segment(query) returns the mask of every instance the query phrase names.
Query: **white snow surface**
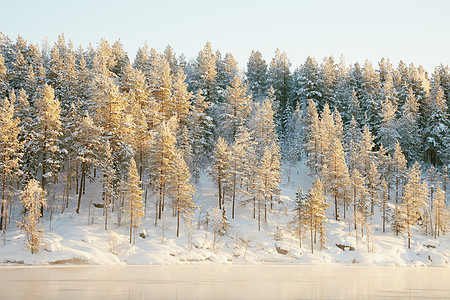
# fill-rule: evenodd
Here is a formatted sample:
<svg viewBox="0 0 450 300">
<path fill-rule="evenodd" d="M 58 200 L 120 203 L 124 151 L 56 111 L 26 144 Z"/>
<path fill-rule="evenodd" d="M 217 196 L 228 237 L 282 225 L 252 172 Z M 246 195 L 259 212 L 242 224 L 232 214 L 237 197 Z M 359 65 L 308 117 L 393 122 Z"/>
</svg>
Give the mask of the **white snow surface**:
<svg viewBox="0 0 450 300">
<path fill-rule="evenodd" d="M 288 224 L 293 218 L 293 201 L 297 190 L 300 185 L 305 193 L 314 180 L 306 175 L 307 169 L 302 163 L 289 169 L 286 165 L 280 192 L 285 203 L 274 205 L 274 209 L 268 212 L 268 222 L 263 224 L 260 233 L 257 229 L 257 222 L 253 217 L 253 208 L 237 206 L 235 219 L 231 218 L 231 202 L 226 203 L 227 213 L 230 226 L 227 234 L 218 238 L 215 252 L 213 248 L 213 235 L 211 227 L 207 230 L 199 221 L 205 218 L 207 212 L 217 206 L 216 189 L 204 172 L 196 186 L 195 202 L 198 207 L 191 228 L 192 243 L 190 248 L 187 225 L 181 220 L 181 236 L 176 238 L 176 219 L 172 217 L 172 211 L 167 204 L 163 218 L 155 228 L 154 197 L 148 196 L 146 215 L 136 233 L 135 245 L 129 243 L 129 226 L 118 227 L 116 214 L 110 212 L 109 230 L 104 230 L 104 219 L 101 208 L 95 208 L 92 203 L 101 203 L 101 186 L 98 181 L 88 184 L 80 215 L 76 213 L 76 194 L 72 192 L 69 207 L 62 215 L 59 208 L 53 214 L 50 227 L 49 212 L 43 219 L 44 237 L 39 254 L 32 254 L 26 247 L 26 235 L 12 223 L 5 238 L 0 241 L 0 265 L 96 264 L 101 265 L 111 265 L 126 264 L 134 265 L 159 264 L 288 264 L 418 266 L 429 266 L 450 267 L 450 236 L 441 236 L 436 239 L 424 233 L 421 227 L 415 225 L 410 250 L 407 246 L 407 238 L 401 235 L 396 236 L 387 224 L 386 233 L 382 233 L 381 220 L 378 208 L 376 206 L 370 238 L 369 251 L 366 237 L 355 239 L 355 231 L 351 226 L 351 210 L 348 211 L 346 220 L 337 221 L 333 220 L 334 203 L 329 207 L 327 214 L 329 218 L 326 224 L 326 249 L 321 250 L 318 241 L 312 255 L 310 245 L 309 233 L 305 235 L 300 249 L 298 238 L 293 235 Z M 282 240 L 274 241 L 278 226 L 282 232 Z M 17 203 L 14 209 L 15 221 L 20 213 L 20 208 Z M 349 247 L 345 247 L 343 252 L 336 244 L 354 247 L 355 251 L 349 251 Z M 56 194 L 57 202 L 62 190 Z M 88 218 L 89 206 L 91 205 L 89 223 Z"/>
</svg>

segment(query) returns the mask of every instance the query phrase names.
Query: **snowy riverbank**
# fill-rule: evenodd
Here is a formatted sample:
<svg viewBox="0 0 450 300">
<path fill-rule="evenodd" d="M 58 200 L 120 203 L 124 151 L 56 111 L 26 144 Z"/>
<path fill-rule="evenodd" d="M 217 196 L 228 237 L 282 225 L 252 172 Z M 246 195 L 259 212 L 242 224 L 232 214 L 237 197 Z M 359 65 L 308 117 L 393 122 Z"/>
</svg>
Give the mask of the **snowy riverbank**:
<svg viewBox="0 0 450 300">
<path fill-rule="evenodd" d="M 305 192 L 313 180 L 305 175 L 306 169 L 302 164 L 299 167 L 291 170 L 290 182 L 287 181 L 287 170 L 281 188 L 283 204 L 276 204 L 272 212 L 268 211 L 268 223 L 263 223 L 262 230 L 258 232 L 251 207 L 237 207 L 236 218 L 232 220 L 228 208 L 227 213 L 230 227 L 226 235 L 218 237 L 215 249 L 213 249 L 213 232 L 204 228 L 202 221 L 208 211 L 215 207 L 217 201 L 214 188 L 206 176 L 202 176 L 198 184 L 195 199 L 198 208 L 190 230 L 182 220 L 181 237 L 176 237 L 176 220 L 171 217 L 171 211 L 166 211 L 163 219 L 158 222 L 158 226 L 154 227 L 154 209 L 153 198 L 149 198 L 146 215 L 140 228 L 136 229 L 136 240 L 135 245 L 129 243 L 129 228 L 116 226 L 117 217 L 111 217 L 109 231 L 104 230 L 104 219 L 101 209 L 92 206 L 88 221 L 88 204 L 97 202 L 99 189 L 89 188 L 83 200 L 84 205 L 81 214 L 75 214 L 75 195 L 72 195 L 71 204 L 64 214 L 57 212 L 53 213 L 50 231 L 49 213 L 44 221 L 44 242 L 39 253 L 32 255 L 25 247 L 25 234 L 12 224 L 7 232 L 6 243 L 2 240 L 0 244 L 0 265 L 88 264 L 114 265 L 119 264 L 298 264 L 409 266 L 429 266 L 450 267 L 450 236 L 442 236 L 437 239 L 423 234 L 423 229 L 418 226 L 414 228 L 411 249 L 407 248 L 407 239 L 403 236 L 396 236 L 388 226 L 386 232 L 382 232 L 380 217 L 378 211 L 374 214 L 369 244 L 365 237 L 358 236 L 358 243 L 353 229 L 349 225 L 351 219 L 336 221 L 332 219 L 333 205 L 328 209 L 327 214 L 329 218 L 326 224 L 326 249 L 320 251 L 318 243 L 313 255 L 311 252 L 309 235 L 305 235 L 301 249 L 298 240 L 289 229 L 288 223 L 292 220 L 293 199 L 300 185 Z"/>
</svg>

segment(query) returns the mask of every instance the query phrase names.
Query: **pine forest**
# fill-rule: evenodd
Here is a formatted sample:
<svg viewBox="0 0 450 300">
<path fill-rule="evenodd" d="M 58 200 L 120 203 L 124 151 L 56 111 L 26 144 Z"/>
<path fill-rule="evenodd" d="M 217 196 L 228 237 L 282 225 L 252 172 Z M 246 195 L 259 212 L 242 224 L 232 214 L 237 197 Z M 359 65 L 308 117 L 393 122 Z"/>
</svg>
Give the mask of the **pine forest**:
<svg viewBox="0 0 450 300">
<path fill-rule="evenodd" d="M 263 58 L 261 52 L 253 49 L 245 66 L 239 65 L 232 53 L 221 53 L 208 42 L 200 49 L 196 58 L 188 59 L 169 45 L 161 53 L 144 43 L 134 57 L 129 57 L 120 40 L 110 42 L 104 39 L 86 48 L 77 47 L 62 34 L 52 46 L 29 43 L 20 35 L 14 39 L 0 33 L 0 142 L 1 228 L 0 263 L 75 260 L 93 263 L 231 262 L 356 263 L 400 264 L 449 266 L 450 252 L 449 226 L 450 108 L 450 68 L 441 64 L 432 70 L 401 61 L 395 65 L 386 57 L 377 62 L 346 62 L 344 57 L 306 58 L 301 66 L 293 66 L 285 52 L 277 49 L 271 59 Z"/>
</svg>

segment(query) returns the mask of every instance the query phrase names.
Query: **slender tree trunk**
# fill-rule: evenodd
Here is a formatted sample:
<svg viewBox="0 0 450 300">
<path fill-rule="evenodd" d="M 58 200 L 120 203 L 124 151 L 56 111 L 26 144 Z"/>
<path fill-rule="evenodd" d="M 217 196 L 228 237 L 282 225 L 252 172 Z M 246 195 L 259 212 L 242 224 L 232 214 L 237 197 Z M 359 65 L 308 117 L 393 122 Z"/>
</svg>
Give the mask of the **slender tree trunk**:
<svg viewBox="0 0 450 300">
<path fill-rule="evenodd" d="M 85 172 L 85 161 L 83 161 L 82 166 L 81 177 L 80 188 L 78 196 L 78 202 L 77 206 L 76 213 L 79 214 L 81 202 L 81 198 L 83 193 L 82 192 L 83 187 L 85 178 L 84 174 Z"/>
<path fill-rule="evenodd" d="M 219 209 L 222 209 L 222 184 L 220 176 L 219 175 L 218 182 L 218 192 L 219 196 L 218 194 L 219 205 Z"/>
<path fill-rule="evenodd" d="M 261 197 L 258 197 L 258 231 L 261 231 Z"/>
<path fill-rule="evenodd" d="M 3 229 L 4 215 L 6 209 L 6 201 L 5 197 L 6 189 L 6 167 L 3 167 L 2 186 L 2 194 L 1 207 L 0 226 L 0 230 L 2 230 Z M 6 157 L 5 156 L 3 160 L 5 164 L 5 161 Z M 6 219 L 5 222 L 6 224 Z"/>
<path fill-rule="evenodd" d="M 232 207 L 232 219 L 234 219 L 235 213 L 235 206 L 236 190 L 236 175 L 234 175 L 233 180 L 233 190 Z"/>
<path fill-rule="evenodd" d="M 132 237 L 133 221 L 133 214 L 131 211 L 130 222 L 130 245 L 132 242 Z"/>
<path fill-rule="evenodd" d="M 46 154 L 47 156 L 45 144 L 46 142 L 46 138 L 44 138 L 43 156 L 42 167 L 42 180 L 41 182 L 42 190 L 45 191 L 46 180 L 45 176 L 46 170 Z M 44 209 L 44 207 L 42 203 L 41 202 L 40 209 L 40 217 L 43 217 Z"/>
<path fill-rule="evenodd" d="M 179 237 L 180 229 L 180 212 L 178 206 L 177 209 L 177 213 L 176 211 L 177 215 L 177 237 Z"/>
</svg>

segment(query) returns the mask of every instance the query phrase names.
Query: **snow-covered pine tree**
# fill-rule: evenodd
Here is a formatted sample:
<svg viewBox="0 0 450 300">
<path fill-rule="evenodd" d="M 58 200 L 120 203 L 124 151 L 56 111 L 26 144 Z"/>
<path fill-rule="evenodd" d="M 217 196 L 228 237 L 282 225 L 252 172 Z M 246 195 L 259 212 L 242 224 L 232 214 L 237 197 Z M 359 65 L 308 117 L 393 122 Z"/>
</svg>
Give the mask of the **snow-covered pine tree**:
<svg viewBox="0 0 450 300">
<path fill-rule="evenodd" d="M 23 155 L 20 162 L 21 180 L 25 179 L 24 182 L 31 178 L 34 178 L 37 169 L 36 162 L 33 152 L 33 141 L 35 134 L 35 120 L 34 109 L 30 105 L 27 94 L 24 89 L 20 89 L 19 93 L 15 102 L 15 115 L 20 121 L 18 125 L 20 129 L 18 136 L 18 140 L 23 146 Z M 11 90 L 11 98 L 13 98 L 14 90 Z"/>
<path fill-rule="evenodd" d="M 294 214 L 293 219 L 290 223 L 299 239 L 299 244 L 300 248 L 302 247 L 303 231 L 307 224 L 308 225 L 306 217 L 307 216 L 306 203 L 307 199 L 307 195 L 303 193 L 303 192 L 300 186 L 297 191 L 296 194 L 294 205 Z"/>
<path fill-rule="evenodd" d="M 439 236 L 441 233 L 444 234 L 447 232 L 448 223 L 450 216 L 449 210 L 446 206 L 445 201 L 446 201 L 445 196 L 445 192 L 439 185 L 436 190 L 436 194 L 434 198 L 433 205 L 434 227 L 435 225 L 434 233 L 434 237 Z"/>
<path fill-rule="evenodd" d="M 231 86 L 227 86 L 226 91 L 223 115 L 221 116 L 222 122 L 221 128 L 224 132 L 224 135 L 229 142 L 234 142 L 238 127 L 244 125 L 250 113 L 251 109 L 251 96 L 247 95 L 247 86 L 242 83 L 241 79 L 237 76 L 232 79 Z"/>
<path fill-rule="evenodd" d="M 239 71 L 238 64 L 231 53 L 226 53 L 223 60 L 219 50 L 216 50 L 216 66 L 217 74 L 216 79 L 218 90 L 220 97 L 220 102 L 222 102 L 224 93 L 227 89 L 227 86 L 231 85 L 234 78 L 239 75 Z"/>
<path fill-rule="evenodd" d="M 328 104 L 332 109 L 337 108 L 335 101 L 334 103 L 335 97 L 336 84 L 337 70 L 337 66 L 333 56 L 325 57 L 320 67 L 320 86 L 322 97 L 323 103 Z"/>
<path fill-rule="evenodd" d="M 19 226 L 25 231 L 27 238 L 27 245 L 30 249 L 32 254 L 34 254 L 38 252 L 44 232 L 42 228 L 39 224 L 39 220 L 41 215 L 41 209 L 45 204 L 45 199 L 46 193 L 40 186 L 39 182 L 33 179 L 31 179 L 25 186 L 22 191 L 20 195 L 20 199 L 23 206 L 25 212 L 22 219 L 22 222 L 19 222 Z"/>
<path fill-rule="evenodd" d="M 357 146 L 359 152 L 356 165 L 359 171 L 363 177 L 367 177 L 369 170 L 370 162 L 375 160 L 375 154 L 373 150 L 374 146 L 375 146 L 374 142 L 374 138 L 371 133 L 368 126 L 364 125 L 361 137 Z"/>
<path fill-rule="evenodd" d="M 186 76 L 183 71 L 184 70 L 179 69 L 174 76 L 172 80 L 172 84 L 171 101 L 173 107 L 169 108 L 169 110 L 173 115 L 177 116 L 180 123 L 186 123 L 188 117 L 191 104 L 190 100 L 193 98 L 193 94 L 190 92 L 188 92 L 188 85 L 186 82 Z"/>
<path fill-rule="evenodd" d="M 370 214 L 373 215 L 374 211 L 374 206 L 378 200 L 379 196 L 380 185 L 380 181 L 381 181 L 379 172 L 377 167 L 377 163 L 373 160 L 369 162 L 369 164 L 368 171 L 365 177 L 366 181 L 367 188 L 368 194 L 370 198 Z"/>
<path fill-rule="evenodd" d="M 312 100 L 308 100 L 307 114 L 305 118 L 305 143 L 304 141 L 307 158 L 306 161 L 306 165 L 309 167 L 310 175 L 317 175 L 321 168 L 319 159 L 320 149 L 320 123 L 319 118 L 314 101 Z"/>
<path fill-rule="evenodd" d="M 315 233 L 314 233 L 317 229 L 321 229 L 321 234 L 325 235 L 324 233 L 323 223 L 327 220 L 325 213 L 326 209 L 331 205 L 328 203 L 326 203 L 326 198 L 323 194 L 323 187 L 319 179 L 317 179 L 309 190 L 307 195 L 305 208 L 306 216 L 305 216 L 307 221 L 311 236 L 311 252 L 314 253 Z"/>
<path fill-rule="evenodd" d="M 172 96 L 173 75 L 172 75 L 169 63 L 163 55 L 154 54 L 149 79 L 149 87 L 152 93 L 152 95 L 155 99 L 159 106 L 160 113 L 166 121 L 176 113 L 174 110 L 176 107 L 175 101 L 180 100 Z M 180 81 L 176 91 L 183 92 L 180 88 L 183 88 L 182 84 Z M 180 75 L 182 76 L 177 79 L 182 80 L 184 76 Z"/>
<path fill-rule="evenodd" d="M 267 63 L 263 58 L 261 52 L 259 51 L 252 50 L 251 54 L 247 63 L 247 69 L 246 76 L 250 90 L 254 99 L 258 101 L 262 101 L 267 94 L 268 88 L 268 84 Z"/>
<path fill-rule="evenodd" d="M 327 188 L 327 192 L 330 192 L 334 199 L 335 207 L 335 219 L 339 221 L 338 208 L 338 200 L 344 200 L 344 195 L 347 191 L 347 187 L 349 176 L 347 165 L 345 161 L 345 153 L 342 146 L 341 141 L 336 136 L 331 142 L 329 146 L 329 152 L 327 156 L 325 156 L 325 162 L 326 168 L 323 168 L 321 176 L 323 182 L 325 187 Z"/>
<path fill-rule="evenodd" d="M 0 228 L 0 230 L 6 230 L 6 217 L 8 209 L 6 197 L 6 194 L 12 184 L 12 181 L 19 167 L 19 161 L 22 155 L 21 151 L 22 149 L 22 145 L 17 138 L 20 131 L 19 123 L 19 119 L 14 117 L 14 102 L 9 101 L 6 97 L 4 99 L 0 99 L 0 172 L 2 189 L 1 196 Z"/>
<path fill-rule="evenodd" d="M 180 237 L 180 217 L 181 217 L 188 222 L 192 220 L 193 216 L 193 212 L 196 208 L 194 204 L 193 197 L 195 193 L 194 185 L 190 183 L 191 176 L 182 156 L 182 154 L 179 150 L 175 152 L 173 165 L 174 167 L 168 183 L 168 188 L 167 192 L 169 197 L 171 200 L 171 205 L 175 212 L 177 219 L 177 237 Z"/>
<path fill-rule="evenodd" d="M 428 195 L 427 184 L 421 178 L 421 172 L 419 163 L 416 162 L 408 171 L 408 181 L 404 189 L 404 193 L 402 199 L 402 204 L 401 209 L 405 216 L 404 221 L 408 236 L 408 248 L 411 248 L 411 244 L 412 228 L 411 228 L 422 215 L 424 209 L 427 205 L 428 199 Z"/>
<path fill-rule="evenodd" d="M 433 167 L 435 166 L 430 166 L 426 172 L 427 180 L 429 191 L 429 214 L 428 212 L 429 218 L 430 219 L 425 221 L 430 223 L 430 232 L 432 236 L 433 234 L 433 224 L 436 220 L 435 219 L 433 223 L 433 210 L 434 198 L 437 188 L 441 186 L 442 182 L 441 181 L 441 174 Z"/>
<path fill-rule="evenodd" d="M 322 102 L 322 93 L 320 89 L 320 69 L 318 63 L 313 57 L 309 56 L 304 63 L 294 71 L 293 78 L 293 86 L 294 100 L 299 103 L 300 107 L 304 110 L 308 105 L 310 100 L 314 101 L 317 105 L 319 110 L 321 110 L 325 103 Z"/>
<path fill-rule="evenodd" d="M 359 165 L 360 160 L 359 159 L 360 155 L 359 146 L 361 143 L 361 132 L 354 116 L 352 116 L 350 123 L 346 131 L 346 142 L 347 148 L 346 148 L 348 155 L 348 164 L 349 170 L 351 170 Z"/>
<path fill-rule="evenodd" d="M 129 240 L 132 244 L 132 237 L 134 237 L 134 244 L 135 242 L 135 232 L 136 228 L 140 225 L 141 220 L 144 215 L 144 205 L 142 197 L 143 191 L 140 185 L 139 177 L 134 158 L 131 158 L 130 166 L 126 177 L 126 181 L 124 187 L 125 191 L 125 199 L 124 204 L 123 211 L 126 221 L 130 226 L 130 238 Z"/>
<path fill-rule="evenodd" d="M 357 169 L 353 169 L 351 172 L 349 188 L 353 202 L 353 211 L 354 225 L 355 231 L 357 228 L 357 221 L 356 219 L 358 210 L 360 214 L 364 212 L 364 218 L 365 220 L 368 216 L 367 210 L 365 209 L 367 205 L 366 203 L 368 194 L 367 189 L 365 183 L 365 179 L 360 173 Z"/>
<path fill-rule="evenodd" d="M 292 76 L 290 72 L 291 64 L 285 52 L 282 52 L 278 49 L 276 49 L 275 54 L 271 61 L 268 72 L 269 84 L 273 87 L 274 91 L 275 98 L 278 104 L 275 121 L 277 121 L 277 132 L 283 134 L 284 132 L 286 123 L 287 123 L 285 111 L 289 105 L 292 109 L 292 106 L 296 103 L 292 103 L 291 96 Z"/>
<path fill-rule="evenodd" d="M 104 206 L 105 226 L 105 230 L 109 229 L 108 228 L 108 214 L 110 207 L 114 208 L 114 200 L 118 193 L 118 177 L 115 171 L 113 161 L 112 150 L 108 141 L 107 140 L 104 146 L 104 152 L 101 157 L 100 164 L 102 171 L 103 175 L 102 182 L 102 195 Z"/>
<path fill-rule="evenodd" d="M 254 103 L 254 112 L 251 118 L 249 126 L 254 133 L 256 147 L 255 147 L 258 157 L 261 158 L 264 152 L 265 147 L 269 147 L 273 142 L 278 140 L 278 136 L 276 130 L 276 126 L 274 120 L 274 92 L 272 88 L 269 91 L 269 96 L 261 103 Z"/>
<path fill-rule="evenodd" d="M 193 177 L 198 180 L 201 168 L 203 167 L 208 159 L 211 152 L 213 125 L 212 122 L 212 118 L 206 114 L 206 110 L 210 107 L 210 103 L 206 101 L 202 91 L 198 90 L 193 100 L 188 122 L 189 138 L 192 150 L 192 164 L 193 168 L 192 172 Z"/>
<path fill-rule="evenodd" d="M 8 82 L 6 78 L 7 70 L 6 66 L 5 65 L 5 61 L 3 56 L 0 52 L 0 99 L 2 99 L 7 96 L 8 90 Z"/>
<path fill-rule="evenodd" d="M 382 217 L 383 231 L 384 233 L 385 231 L 385 227 L 386 223 L 390 220 L 391 211 L 388 205 L 389 201 L 388 188 L 387 184 L 384 178 L 382 178 L 380 188 L 381 192 L 380 203 L 380 208 Z"/>
<path fill-rule="evenodd" d="M 335 136 L 334 121 L 333 116 L 330 110 L 328 103 L 326 103 L 320 117 L 319 128 L 319 137 L 318 158 L 319 166 L 323 166 L 325 164 L 326 158 L 329 154 L 330 150 L 330 146 Z"/>
<path fill-rule="evenodd" d="M 401 190 L 400 189 L 400 185 L 405 182 L 405 181 L 407 174 L 407 162 L 400 146 L 399 142 L 397 141 L 395 145 L 392 161 L 392 173 L 394 182 L 396 189 L 396 194 L 395 198 L 396 202 L 397 205 L 400 198 L 399 194 Z"/>
<path fill-rule="evenodd" d="M 229 182 L 229 171 L 231 152 L 228 143 L 220 136 L 215 146 L 213 157 L 213 163 L 208 171 L 209 175 L 218 189 L 218 206 L 220 210 L 224 204 L 224 192 L 226 187 Z"/>
<path fill-rule="evenodd" d="M 216 75 L 217 77 L 216 62 L 217 58 L 212 49 L 210 42 L 207 42 L 203 49 L 199 53 L 197 57 L 196 61 L 194 65 L 194 90 L 198 90 L 201 89 L 205 98 L 206 102 L 211 103 L 212 107 L 216 104 L 217 96 L 217 88 Z M 217 108 L 214 106 L 213 110 Z"/>
<path fill-rule="evenodd" d="M 96 166 L 99 161 L 102 149 L 102 129 L 95 125 L 91 117 L 87 113 L 79 122 L 76 127 L 74 134 L 75 135 L 74 146 L 73 144 L 77 163 L 79 163 L 81 167 L 80 174 L 80 182 L 78 194 L 78 199 L 76 212 L 80 213 L 81 200 L 84 193 L 84 188 L 86 181 L 86 177 L 89 176 L 89 168 L 92 166 Z"/>
<path fill-rule="evenodd" d="M 60 105 L 59 101 L 55 98 L 53 90 L 49 85 L 46 84 L 39 88 L 35 102 L 37 110 L 36 111 L 36 134 L 35 141 L 33 142 L 35 149 L 33 152 L 37 154 L 37 158 L 39 162 L 40 169 L 42 173 L 41 182 L 42 189 L 45 191 L 46 183 L 50 183 L 56 179 L 59 171 L 60 159 L 59 137 L 61 136 Z M 43 214 L 43 206 L 42 208 L 41 214 Z"/>
<path fill-rule="evenodd" d="M 408 96 L 401 112 L 401 115 L 398 121 L 398 128 L 400 139 L 400 145 L 404 152 L 406 159 L 410 162 L 414 161 L 418 161 L 422 158 L 422 153 L 420 152 L 422 143 L 421 130 L 419 122 L 419 103 L 413 92 L 412 88 L 410 88 Z"/>
<path fill-rule="evenodd" d="M 157 195 L 155 209 L 156 209 L 155 226 L 157 225 L 157 220 L 161 219 L 162 211 L 164 211 L 165 199 L 165 195 L 167 194 L 168 182 L 173 171 L 174 165 L 173 166 L 175 155 L 175 147 L 176 139 L 174 135 L 173 129 L 169 121 L 163 121 L 158 127 L 156 136 L 155 136 L 150 156 L 149 165 L 150 179 L 154 190 Z"/>
<path fill-rule="evenodd" d="M 426 157 L 433 165 L 447 165 L 450 159 L 450 120 L 447 115 L 447 105 L 444 96 L 444 92 L 437 83 L 434 83 L 429 96 L 426 102 L 423 133 L 422 134 L 424 140 L 423 144 Z"/>
<path fill-rule="evenodd" d="M 397 109 L 390 99 L 386 98 L 381 102 L 381 110 L 379 114 L 381 118 L 381 124 L 378 133 L 377 139 L 379 144 L 383 144 L 383 146 L 387 149 L 389 153 L 393 153 L 395 144 L 399 137 L 397 129 L 398 127 L 396 120 L 396 115 Z"/>
</svg>

